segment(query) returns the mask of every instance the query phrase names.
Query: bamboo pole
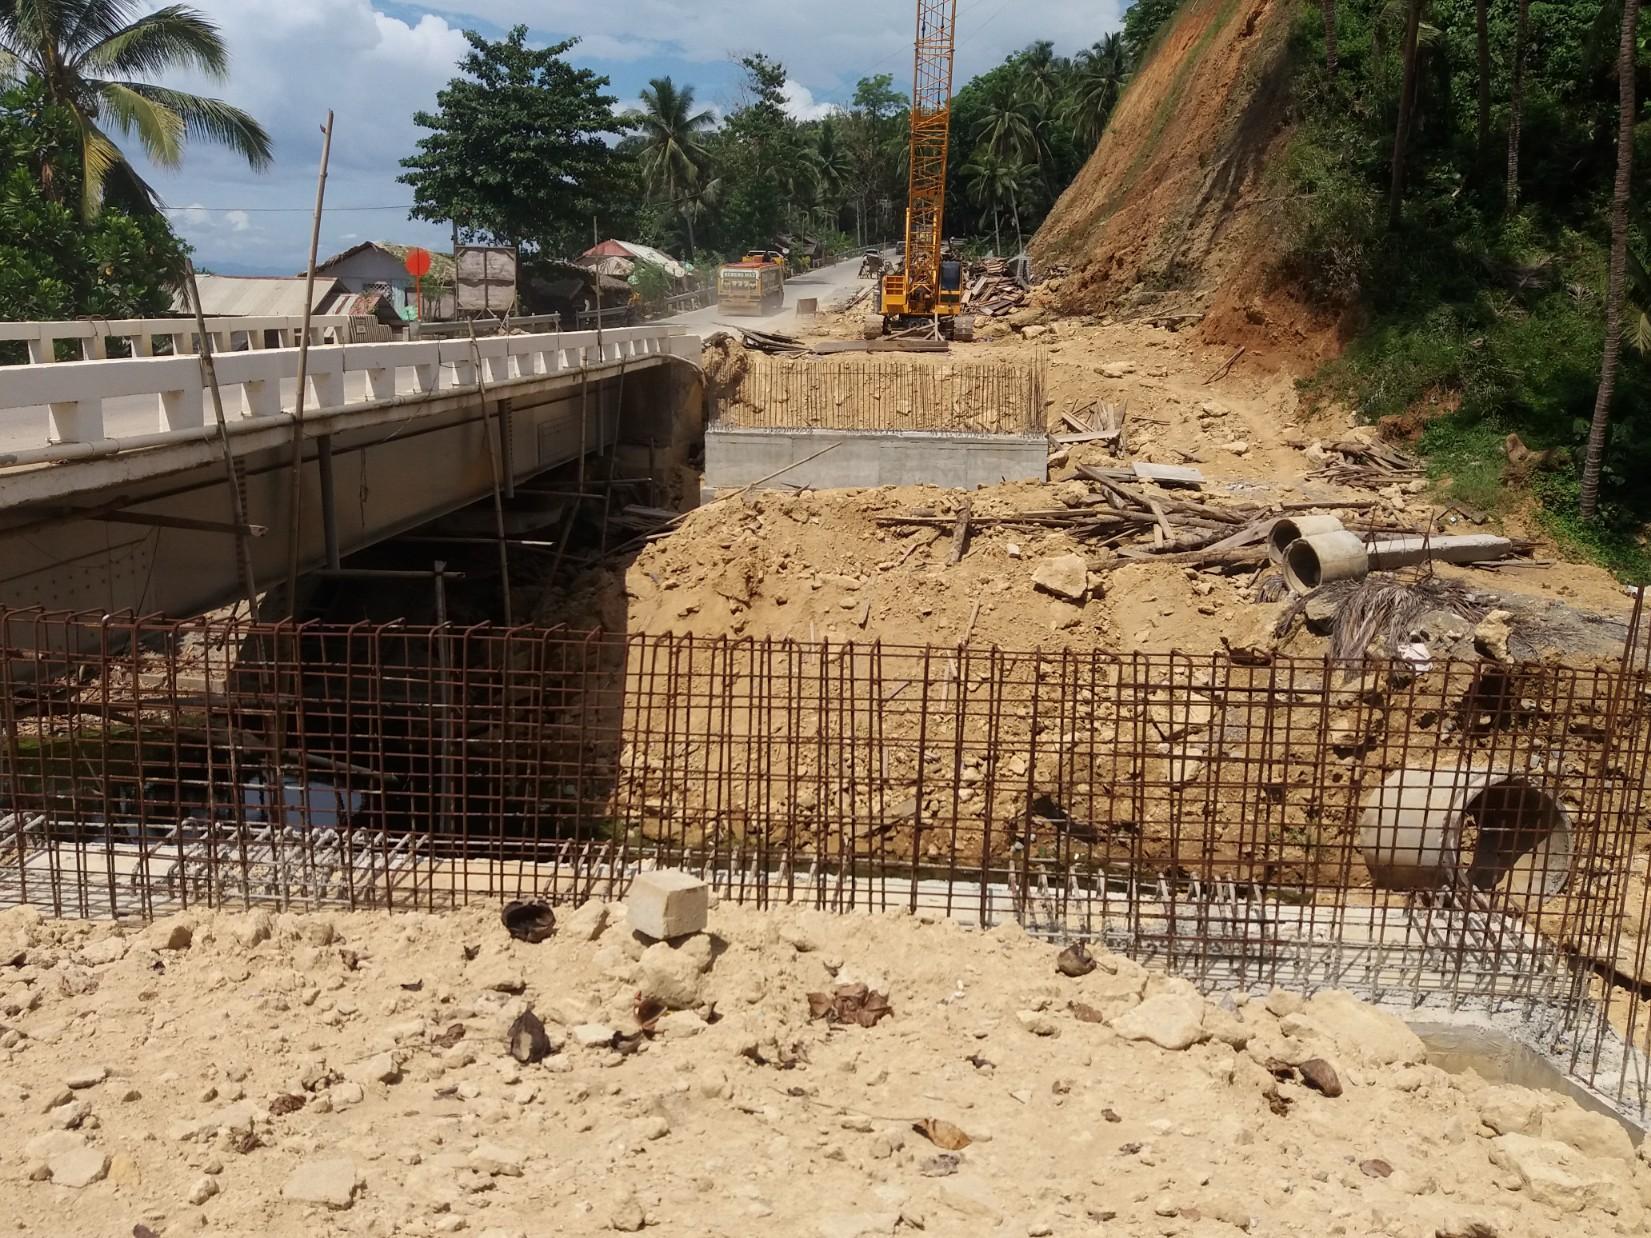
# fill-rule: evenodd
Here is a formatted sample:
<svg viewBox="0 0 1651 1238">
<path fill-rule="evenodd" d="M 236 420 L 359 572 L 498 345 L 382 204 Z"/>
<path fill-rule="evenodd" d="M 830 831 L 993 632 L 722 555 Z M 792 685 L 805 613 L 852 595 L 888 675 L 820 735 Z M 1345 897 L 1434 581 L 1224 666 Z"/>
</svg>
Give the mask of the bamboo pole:
<svg viewBox="0 0 1651 1238">
<path fill-rule="evenodd" d="M 313 309 L 313 296 L 320 230 L 335 114 L 329 109 L 323 131 L 323 144 L 312 223 L 303 312 L 303 332 L 300 345 L 295 413 L 292 432 L 287 589 L 286 604 L 290 615 L 296 618 L 298 581 L 301 541 L 303 485 L 302 465 L 304 450 L 303 420 L 306 400 L 307 367 Z"/>
</svg>

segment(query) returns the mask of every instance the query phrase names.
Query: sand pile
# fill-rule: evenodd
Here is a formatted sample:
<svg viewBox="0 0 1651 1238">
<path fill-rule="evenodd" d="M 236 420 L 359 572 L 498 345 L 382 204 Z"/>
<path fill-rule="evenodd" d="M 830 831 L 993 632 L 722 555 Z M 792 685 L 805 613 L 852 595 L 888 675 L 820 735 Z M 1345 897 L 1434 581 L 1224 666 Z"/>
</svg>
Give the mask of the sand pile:
<svg viewBox="0 0 1651 1238">
<path fill-rule="evenodd" d="M 40 1235 L 599 1234 L 640 1231 L 688 1235 L 1226 1235 L 1611 1235 L 1643 1232 L 1651 1175 L 1618 1126 L 1554 1096 L 1447 1075 L 1423 1062 L 1422 1044 L 1398 1021 L 1337 993 L 1209 1004 L 1188 986 L 1114 957 L 1058 971 L 1057 950 L 1008 927 L 983 935 L 946 921 L 713 908 L 709 932 L 666 945 L 638 937 L 617 909 L 596 902 L 563 914 L 556 935 L 539 945 L 510 940 L 494 915 L 188 915 L 147 927 L 42 921 L 29 909 L 0 914 L 0 1118 L 8 1127 L 0 1173 L 15 1232 Z"/>
</svg>

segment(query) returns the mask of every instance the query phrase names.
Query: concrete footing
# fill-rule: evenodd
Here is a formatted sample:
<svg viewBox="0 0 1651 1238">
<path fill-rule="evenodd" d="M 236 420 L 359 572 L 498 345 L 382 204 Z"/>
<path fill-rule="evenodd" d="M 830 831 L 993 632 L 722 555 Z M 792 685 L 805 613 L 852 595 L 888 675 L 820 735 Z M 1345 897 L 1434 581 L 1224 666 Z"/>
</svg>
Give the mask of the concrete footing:
<svg viewBox="0 0 1651 1238">
<path fill-rule="evenodd" d="M 1047 479 L 1047 439 L 1041 435 L 1025 435 L 784 429 L 712 428 L 705 435 L 705 487 L 717 491 L 759 483 L 772 487 L 865 488 L 886 485 L 926 485 L 966 489 L 1008 481 Z"/>
</svg>

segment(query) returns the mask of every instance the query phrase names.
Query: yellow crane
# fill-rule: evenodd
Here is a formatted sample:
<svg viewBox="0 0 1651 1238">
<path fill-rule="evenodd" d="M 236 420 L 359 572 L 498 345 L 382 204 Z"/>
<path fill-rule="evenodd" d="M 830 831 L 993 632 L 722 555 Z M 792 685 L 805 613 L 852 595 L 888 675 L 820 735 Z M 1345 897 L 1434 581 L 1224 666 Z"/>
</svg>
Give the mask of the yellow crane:
<svg viewBox="0 0 1651 1238">
<path fill-rule="evenodd" d="M 962 260 L 944 253 L 944 216 L 953 80 L 957 0 L 918 0 L 909 162 L 910 178 L 906 219 L 904 264 L 900 270 L 881 277 L 877 312 L 867 315 L 864 334 L 869 338 L 930 322 L 941 334 L 963 342 L 973 338 L 973 317 L 963 313 L 964 277 Z"/>
</svg>

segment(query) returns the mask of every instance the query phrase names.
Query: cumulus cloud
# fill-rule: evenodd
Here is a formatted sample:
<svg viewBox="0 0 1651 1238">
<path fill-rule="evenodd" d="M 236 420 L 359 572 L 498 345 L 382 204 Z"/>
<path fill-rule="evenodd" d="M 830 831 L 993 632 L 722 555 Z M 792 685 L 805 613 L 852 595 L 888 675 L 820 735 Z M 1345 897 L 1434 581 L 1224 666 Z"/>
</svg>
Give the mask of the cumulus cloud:
<svg viewBox="0 0 1651 1238">
<path fill-rule="evenodd" d="M 798 120 L 805 121 L 821 119 L 838 111 L 838 105 L 833 103 L 817 101 L 809 89 L 797 80 L 788 78 L 784 84 L 782 91 L 786 111 Z"/>
</svg>

